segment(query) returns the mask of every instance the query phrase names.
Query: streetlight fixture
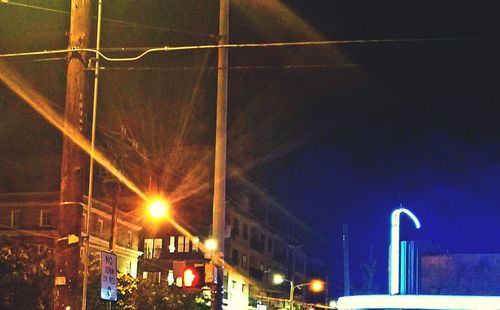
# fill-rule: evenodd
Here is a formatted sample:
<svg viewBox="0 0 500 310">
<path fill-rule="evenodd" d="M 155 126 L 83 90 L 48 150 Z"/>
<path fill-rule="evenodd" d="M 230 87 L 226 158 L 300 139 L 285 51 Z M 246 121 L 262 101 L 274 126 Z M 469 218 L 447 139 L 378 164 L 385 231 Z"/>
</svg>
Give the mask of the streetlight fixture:
<svg viewBox="0 0 500 310">
<path fill-rule="evenodd" d="M 217 240 L 213 238 L 210 238 L 205 241 L 205 246 L 208 252 L 213 253 L 217 250 L 218 246 L 218 244 Z"/>
<path fill-rule="evenodd" d="M 294 295 L 295 289 L 299 289 L 302 287 L 306 286 L 310 286 L 310 290 L 315 293 L 318 293 L 323 291 L 325 287 L 325 282 L 321 280 L 317 279 L 314 279 L 308 282 L 300 284 L 294 285 L 294 281 L 286 279 L 282 274 L 274 274 L 273 277 L 273 283 L 277 285 L 281 284 L 284 282 L 289 282 L 290 284 L 290 293 L 289 298 L 290 310 L 294 310 Z"/>
<path fill-rule="evenodd" d="M 399 293 L 400 287 L 400 282 L 399 284 L 400 276 L 400 215 L 403 213 L 409 216 L 414 223 L 418 230 L 421 226 L 419 221 L 415 215 L 410 211 L 404 208 L 401 204 L 399 209 L 394 210 L 391 215 L 391 238 L 389 258 L 389 292 L 391 295 L 395 295 Z"/>
<path fill-rule="evenodd" d="M 168 212 L 169 206 L 168 202 L 166 200 L 158 198 L 158 199 L 151 200 L 148 205 L 148 212 L 152 219 L 160 219 L 166 217 Z"/>
</svg>

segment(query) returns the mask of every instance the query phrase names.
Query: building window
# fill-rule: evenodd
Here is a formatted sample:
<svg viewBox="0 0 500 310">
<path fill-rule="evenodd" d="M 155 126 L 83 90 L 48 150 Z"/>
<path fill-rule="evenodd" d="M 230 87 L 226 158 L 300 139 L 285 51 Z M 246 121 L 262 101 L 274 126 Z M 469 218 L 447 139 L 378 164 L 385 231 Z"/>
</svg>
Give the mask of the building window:
<svg viewBox="0 0 500 310">
<path fill-rule="evenodd" d="M 51 226 L 52 224 L 51 214 L 50 210 L 41 210 L 40 213 L 40 226 Z"/>
<path fill-rule="evenodd" d="M 158 239 L 148 238 L 149 239 L 144 239 L 144 254 L 146 259 L 156 259 L 160 258 L 162 250 L 162 239 Z"/>
<path fill-rule="evenodd" d="M 246 254 L 242 254 L 241 265 L 241 267 L 245 270 L 249 269 L 248 268 L 248 258 Z"/>
<path fill-rule="evenodd" d="M 246 286 L 245 284 L 242 284 L 242 291 L 244 294 Z"/>
<path fill-rule="evenodd" d="M 19 227 L 21 224 L 21 219 L 22 211 L 20 210 L 12 210 L 11 213 L 11 217 L 10 226 L 13 227 Z"/>
<path fill-rule="evenodd" d="M 238 263 L 239 255 L 238 251 L 237 249 L 233 249 L 232 252 L 232 254 L 231 258 L 233 263 L 236 264 Z"/>
<path fill-rule="evenodd" d="M 102 236 L 103 232 L 103 229 L 104 223 L 102 219 L 97 219 L 96 226 L 96 231 L 97 235 Z"/>
<path fill-rule="evenodd" d="M 180 253 L 187 252 L 185 253 L 189 252 L 189 239 L 184 236 L 178 236 L 178 252 Z"/>
<path fill-rule="evenodd" d="M 168 285 L 171 286 L 175 283 L 174 273 L 173 270 L 168 270 L 167 281 Z"/>
<path fill-rule="evenodd" d="M 174 253 L 176 248 L 175 245 L 175 236 L 170 236 L 169 241 L 169 253 Z"/>
<path fill-rule="evenodd" d="M 131 248 L 132 246 L 133 239 L 133 235 L 131 231 L 127 231 L 127 247 Z"/>
<path fill-rule="evenodd" d="M 162 250 L 162 239 L 154 239 L 154 249 L 153 258 L 158 259 L 160 258 Z"/>
<path fill-rule="evenodd" d="M 235 217 L 233 220 L 233 222 L 231 236 L 234 239 L 239 236 L 239 222 L 238 218 Z"/>
<path fill-rule="evenodd" d="M 154 282 L 156 283 L 160 283 L 161 279 L 161 272 L 148 272 L 144 271 L 143 274 L 143 279 L 149 279 Z"/>
<path fill-rule="evenodd" d="M 192 247 L 192 251 L 194 252 L 198 252 L 199 248 L 199 238 L 196 236 L 193 237 Z"/>
<path fill-rule="evenodd" d="M 132 265 L 131 261 L 127 261 L 126 266 L 126 274 L 129 275 L 131 274 L 132 266 Z"/>
<path fill-rule="evenodd" d="M 223 298 L 227 300 L 228 298 L 228 279 L 229 281 L 228 273 L 226 272 L 224 273 L 223 282 L 223 287 L 225 288 L 224 290 L 224 294 Z"/>
<path fill-rule="evenodd" d="M 242 232 L 243 239 L 248 240 L 248 227 L 245 223 L 243 226 L 243 234 Z"/>
</svg>

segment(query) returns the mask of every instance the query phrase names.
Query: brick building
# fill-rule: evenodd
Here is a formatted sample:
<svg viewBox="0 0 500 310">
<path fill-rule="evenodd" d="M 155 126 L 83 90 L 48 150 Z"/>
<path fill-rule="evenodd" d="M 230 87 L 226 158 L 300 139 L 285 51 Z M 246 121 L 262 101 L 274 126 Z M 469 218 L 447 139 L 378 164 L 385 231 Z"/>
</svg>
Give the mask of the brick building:
<svg viewBox="0 0 500 310">
<path fill-rule="evenodd" d="M 42 193 L 0 193 L 0 238 L 15 238 L 35 243 L 45 243 L 54 249 L 56 240 L 59 238 L 57 229 L 59 198 L 59 192 L 46 192 Z M 118 259 L 118 272 L 136 276 L 138 259 L 142 252 L 138 251 L 141 226 L 136 223 L 135 219 L 119 210 L 117 224 L 117 238 L 114 249 Z M 111 219 L 112 207 L 94 199 L 90 223 L 90 243 L 91 251 L 97 251 L 108 250 L 111 236 Z M 86 206 L 82 215 L 82 237 L 86 237 Z"/>
</svg>

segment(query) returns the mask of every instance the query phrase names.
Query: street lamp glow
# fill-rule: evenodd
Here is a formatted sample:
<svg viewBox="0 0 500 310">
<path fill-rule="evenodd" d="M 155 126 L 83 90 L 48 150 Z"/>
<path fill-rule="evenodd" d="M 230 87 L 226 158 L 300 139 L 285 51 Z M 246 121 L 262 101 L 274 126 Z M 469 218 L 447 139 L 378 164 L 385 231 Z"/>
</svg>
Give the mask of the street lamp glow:
<svg viewBox="0 0 500 310">
<path fill-rule="evenodd" d="M 323 291 L 325 287 L 325 282 L 317 279 L 314 279 L 310 281 L 309 285 L 312 292 L 318 293 Z"/>
<path fill-rule="evenodd" d="M 148 210 L 149 214 L 152 218 L 157 219 L 163 218 L 167 216 L 168 205 L 166 201 L 161 199 L 159 199 L 152 201 L 149 205 Z"/>
<path fill-rule="evenodd" d="M 205 246 L 208 251 L 212 252 L 216 251 L 218 247 L 218 243 L 216 239 L 212 238 L 205 240 Z"/>
<path fill-rule="evenodd" d="M 273 283 L 277 285 L 282 284 L 285 280 L 283 276 L 284 275 L 278 274 L 274 274 L 272 279 Z"/>
</svg>

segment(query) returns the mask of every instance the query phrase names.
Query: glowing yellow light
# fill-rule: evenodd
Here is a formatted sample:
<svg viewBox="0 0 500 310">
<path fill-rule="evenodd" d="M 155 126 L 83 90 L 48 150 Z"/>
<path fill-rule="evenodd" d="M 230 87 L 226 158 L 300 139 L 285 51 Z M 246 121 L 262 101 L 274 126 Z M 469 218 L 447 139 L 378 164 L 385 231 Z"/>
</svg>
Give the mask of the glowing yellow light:
<svg viewBox="0 0 500 310">
<path fill-rule="evenodd" d="M 277 285 L 281 284 L 283 283 L 285 279 L 284 279 L 283 275 L 279 274 L 274 274 L 273 277 L 273 283 Z"/>
<path fill-rule="evenodd" d="M 218 246 L 217 240 L 210 238 L 205 241 L 205 246 L 208 251 L 213 251 L 217 250 Z"/>
<path fill-rule="evenodd" d="M 321 292 L 323 291 L 325 286 L 325 282 L 320 280 L 315 279 L 310 281 L 310 290 L 313 292 L 317 292 L 315 293 Z"/>
<path fill-rule="evenodd" d="M 149 205 L 148 210 L 151 217 L 155 219 L 158 219 L 166 217 L 168 208 L 168 205 L 166 201 L 160 199 L 152 201 Z"/>
</svg>

